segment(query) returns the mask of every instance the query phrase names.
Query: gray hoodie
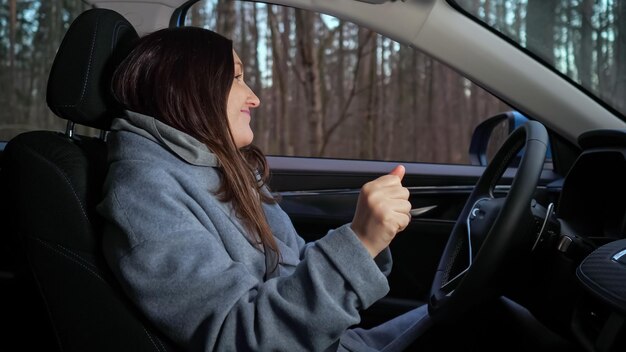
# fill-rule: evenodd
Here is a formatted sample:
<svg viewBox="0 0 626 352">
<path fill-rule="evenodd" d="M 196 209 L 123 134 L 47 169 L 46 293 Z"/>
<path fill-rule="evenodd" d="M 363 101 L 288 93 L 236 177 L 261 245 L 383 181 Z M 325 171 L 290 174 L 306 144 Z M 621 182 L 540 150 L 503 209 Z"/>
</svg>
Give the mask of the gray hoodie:
<svg viewBox="0 0 626 352">
<path fill-rule="evenodd" d="M 359 322 L 359 312 L 384 296 L 389 289 L 386 277 L 391 268 L 391 258 L 388 248 L 373 261 L 348 224 L 330 231 L 320 240 L 307 244 L 298 236 L 289 218 L 277 204 L 264 205 L 265 214 L 280 249 L 281 260 L 276 277 L 264 281 L 266 263 L 263 251 L 245 229 L 229 203 L 220 202 L 214 194 L 220 183 L 217 158 L 199 141 L 151 117 L 130 112 L 125 119 L 116 119 L 108 139 L 110 168 L 104 188 L 104 198 L 98 209 L 108 222 L 103 241 L 105 257 L 127 294 L 147 317 L 165 334 L 185 348 L 205 351 L 315 351 L 336 350 L 340 339 L 349 327 Z"/>
</svg>

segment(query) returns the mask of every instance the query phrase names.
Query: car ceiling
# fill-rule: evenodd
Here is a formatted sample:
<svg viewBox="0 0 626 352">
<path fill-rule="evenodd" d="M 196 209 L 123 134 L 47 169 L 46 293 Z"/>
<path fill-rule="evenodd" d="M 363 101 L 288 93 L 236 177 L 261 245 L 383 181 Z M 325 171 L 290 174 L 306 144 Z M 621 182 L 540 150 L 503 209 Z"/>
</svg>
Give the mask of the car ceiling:
<svg viewBox="0 0 626 352">
<path fill-rule="evenodd" d="M 400 42 L 409 44 L 446 63 L 527 115 L 537 119 L 575 144 L 579 135 L 587 131 L 597 129 L 626 129 L 626 123 L 554 72 L 542 65 L 482 26 L 461 14 L 444 0 L 422 0 L 388 1 L 379 5 L 356 0 L 274 0 L 266 2 L 318 11 L 360 24 Z M 125 16 L 141 34 L 168 26 L 173 12 L 188 1 L 185 0 L 86 0 L 95 6 L 113 9 Z"/>
</svg>

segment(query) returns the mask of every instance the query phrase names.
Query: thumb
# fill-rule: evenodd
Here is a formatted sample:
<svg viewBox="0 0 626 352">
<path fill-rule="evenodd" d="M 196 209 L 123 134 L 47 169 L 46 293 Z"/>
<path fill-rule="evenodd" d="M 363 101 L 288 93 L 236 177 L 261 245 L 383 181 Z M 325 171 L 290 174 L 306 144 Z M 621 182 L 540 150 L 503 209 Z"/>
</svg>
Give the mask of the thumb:
<svg viewBox="0 0 626 352">
<path fill-rule="evenodd" d="M 401 182 L 405 174 L 405 167 L 402 165 L 398 165 L 388 174 L 398 176 Z"/>
</svg>

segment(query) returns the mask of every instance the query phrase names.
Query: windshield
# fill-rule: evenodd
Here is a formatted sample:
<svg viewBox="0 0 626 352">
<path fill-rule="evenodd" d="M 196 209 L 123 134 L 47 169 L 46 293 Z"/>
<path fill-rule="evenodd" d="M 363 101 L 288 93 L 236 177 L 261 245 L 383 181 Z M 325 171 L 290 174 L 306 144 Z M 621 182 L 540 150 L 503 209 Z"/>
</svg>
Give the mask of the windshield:
<svg viewBox="0 0 626 352">
<path fill-rule="evenodd" d="M 454 0 L 456 4 L 470 15 L 529 51 L 550 67 L 566 76 L 622 115 L 622 120 L 626 114 L 626 0 Z"/>
</svg>

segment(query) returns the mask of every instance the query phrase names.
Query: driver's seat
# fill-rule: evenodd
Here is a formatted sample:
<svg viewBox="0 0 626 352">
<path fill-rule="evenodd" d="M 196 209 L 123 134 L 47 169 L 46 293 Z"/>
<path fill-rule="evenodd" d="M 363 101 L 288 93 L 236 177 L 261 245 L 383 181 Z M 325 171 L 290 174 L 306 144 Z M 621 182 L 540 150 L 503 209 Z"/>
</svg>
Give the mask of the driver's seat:
<svg viewBox="0 0 626 352">
<path fill-rule="evenodd" d="M 121 111 L 110 94 L 110 80 L 114 68 L 129 51 L 138 36 L 131 24 L 116 12 L 104 9 L 92 9 L 81 14 L 72 24 L 65 36 L 53 64 L 48 82 L 47 101 L 52 111 L 61 118 L 68 120 L 67 132 L 37 131 L 24 133 L 11 140 L 5 148 L 3 169 L 8 199 L 2 200 L 12 205 L 7 219 L 12 219 L 12 231 L 18 238 L 23 248 L 31 271 L 47 308 L 60 350 L 66 351 L 171 351 L 173 346 L 157 333 L 126 298 L 107 267 L 101 252 L 101 233 L 102 221 L 94 209 L 101 198 L 101 190 L 107 167 L 107 155 L 106 144 L 102 138 L 80 136 L 73 133 L 74 123 L 105 130 L 109 127 L 111 119 Z"/>
</svg>

